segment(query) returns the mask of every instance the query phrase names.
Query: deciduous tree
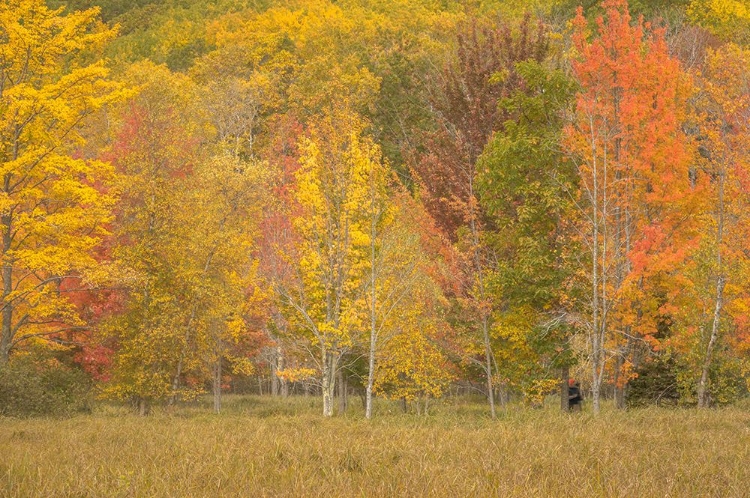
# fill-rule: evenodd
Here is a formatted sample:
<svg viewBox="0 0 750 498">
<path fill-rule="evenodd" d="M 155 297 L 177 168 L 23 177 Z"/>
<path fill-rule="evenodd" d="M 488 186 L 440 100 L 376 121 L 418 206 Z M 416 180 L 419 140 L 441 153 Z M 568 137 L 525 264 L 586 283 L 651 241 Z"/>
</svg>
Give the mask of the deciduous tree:
<svg viewBox="0 0 750 498">
<path fill-rule="evenodd" d="M 96 282 L 100 267 L 92 253 L 105 235 L 115 195 L 107 186 L 113 177 L 113 169 L 107 163 L 86 158 L 77 152 L 86 141 L 82 128 L 87 119 L 99 110 L 124 98 L 123 88 L 111 81 L 103 60 L 97 60 L 102 48 L 116 33 L 98 24 L 96 8 L 63 16 L 62 10 L 50 10 L 42 0 L 11 0 L 0 4 L 0 161 L 2 184 L 0 191 L 0 247 L 2 251 L 2 300 L 0 338 L 0 365 L 7 363 L 11 350 L 30 338 L 53 338 L 61 330 L 84 326 L 60 286 L 68 279 L 78 279 L 83 286 Z"/>
<path fill-rule="evenodd" d="M 701 189 L 700 244 L 688 261 L 686 272 L 689 277 L 687 285 L 683 286 L 685 296 L 676 312 L 678 333 L 672 342 L 683 356 L 690 374 L 686 385 L 695 388 L 698 407 L 708 407 L 713 399 L 720 402 L 722 395 L 717 385 L 712 389 L 711 373 L 717 363 L 741 356 L 748 334 L 747 307 L 750 285 L 748 243 L 750 232 L 750 217 L 747 212 L 750 202 L 750 66 L 750 51 L 729 43 L 715 51 L 709 51 L 705 66 L 698 78 L 698 94 L 695 100 L 698 120 L 698 165 L 696 181 Z M 717 359 L 719 349 L 725 350 L 724 358 Z M 713 383 L 722 384 L 714 375 Z"/>
<path fill-rule="evenodd" d="M 549 69 L 546 62 L 527 61 L 517 63 L 515 68 L 521 82 L 518 88 L 500 102 L 500 108 L 510 116 L 500 131 L 496 132 L 479 161 L 478 183 L 482 203 L 495 229 L 486 236 L 496 255 L 497 264 L 490 281 L 490 289 L 496 304 L 493 332 L 501 382 L 523 389 L 536 389 L 539 382 L 548 382 L 557 368 L 567 369 L 574 359 L 568 343 L 574 322 L 573 315 L 580 298 L 580 284 L 575 277 L 582 262 L 576 236 L 577 218 L 573 197 L 577 181 L 573 164 L 566 158 L 561 146 L 563 125 L 573 103 L 575 84 L 561 69 Z M 562 384 L 567 390 L 567 377 Z"/>
<path fill-rule="evenodd" d="M 332 416 L 336 375 L 342 358 L 361 337 L 361 332 L 366 329 L 367 314 L 361 292 L 367 278 L 369 239 L 370 207 L 368 200 L 370 189 L 370 176 L 375 168 L 380 168 L 377 147 L 365 134 L 365 125 L 361 118 L 344 106 L 335 108 L 310 125 L 310 136 L 301 138 L 300 166 L 296 173 L 291 220 L 294 235 L 282 249 L 286 253 L 281 259 L 274 285 L 288 311 L 296 332 L 306 338 L 316 354 L 313 358 L 319 366 L 323 396 L 323 415 Z"/>
<path fill-rule="evenodd" d="M 608 0 L 603 3 L 607 15 L 597 19 L 597 34 L 590 42 L 587 38 L 587 23 L 580 8 L 575 21 L 574 43 L 578 54 L 573 64 L 573 72 L 580 85 L 573 122 L 567 131 L 566 145 L 577 163 L 580 185 L 577 201 L 585 218 L 583 242 L 590 252 L 590 297 L 584 321 L 588 330 L 591 364 L 594 412 L 598 412 L 608 353 L 616 359 L 615 378 L 626 359 L 633 338 L 654 335 L 653 313 L 648 321 L 648 309 L 643 298 L 646 279 L 664 274 L 666 265 L 675 265 L 685 254 L 681 243 L 689 238 L 691 191 L 687 140 L 681 126 L 689 87 L 677 61 L 670 57 L 661 30 L 650 31 L 641 18 L 633 25 L 625 0 Z"/>
<path fill-rule="evenodd" d="M 494 131 L 500 128 L 506 116 L 498 107 L 498 100 L 520 84 L 514 63 L 530 59 L 542 61 L 548 48 L 546 31 L 540 23 L 535 29 L 528 15 L 516 31 L 509 25 L 493 26 L 471 20 L 459 35 L 456 57 L 446 67 L 434 91 L 431 104 L 435 111 L 436 131 L 425 138 L 426 153 L 414 164 L 414 173 L 426 206 L 446 235 L 459 249 L 465 263 L 459 278 L 463 287 L 458 300 L 462 305 L 461 313 L 470 315 L 476 329 L 483 359 L 478 363 L 484 371 L 491 414 L 495 416 L 493 373 L 495 369 L 490 333 L 492 306 L 487 287 L 487 280 L 493 258 L 484 240 L 488 219 L 482 211 L 477 190 L 477 160 Z M 469 356 L 475 357 L 473 347 Z"/>
</svg>

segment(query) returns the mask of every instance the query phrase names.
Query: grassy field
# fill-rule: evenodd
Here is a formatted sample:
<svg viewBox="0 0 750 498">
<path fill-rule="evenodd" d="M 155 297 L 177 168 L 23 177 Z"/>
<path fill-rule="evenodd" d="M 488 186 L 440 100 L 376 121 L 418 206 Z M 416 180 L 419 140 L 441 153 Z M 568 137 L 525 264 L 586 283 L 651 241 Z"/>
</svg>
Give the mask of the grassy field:
<svg viewBox="0 0 750 498">
<path fill-rule="evenodd" d="M 486 418 L 484 405 L 451 399 L 435 405 L 429 417 L 401 414 L 395 404 L 381 403 L 374 421 L 363 421 L 359 407 L 353 407 L 348 415 L 326 420 L 319 415 L 319 401 L 311 397 L 282 400 L 254 397 L 228 398 L 224 414 L 210 415 L 208 405 L 156 413 L 143 419 L 128 413 L 124 408 L 102 405 L 92 414 L 65 419 L 0 419 L 0 497 L 300 496 L 621 496 L 625 497 L 654 496 L 750 496 L 750 410 L 739 407 L 704 411 L 648 409 L 620 412 L 607 410 L 596 418 L 587 413 L 569 415 L 558 413 L 553 406 L 538 410 L 510 408 L 495 421 Z"/>
</svg>

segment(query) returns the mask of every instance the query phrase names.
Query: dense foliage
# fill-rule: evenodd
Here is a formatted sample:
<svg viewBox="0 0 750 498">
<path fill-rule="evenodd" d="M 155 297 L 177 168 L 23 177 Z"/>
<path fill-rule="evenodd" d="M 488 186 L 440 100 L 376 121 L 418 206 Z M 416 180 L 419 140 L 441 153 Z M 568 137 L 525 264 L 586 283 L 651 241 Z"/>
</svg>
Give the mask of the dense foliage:
<svg viewBox="0 0 750 498">
<path fill-rule="evenodd" d="M 418 0 L 266 0 L 72 1 L 9 0 L 0 5 L 0 234 L 2 293 L 0 316 L 0 393 L 34 413 L 34 396 L 22 398 L 47 382 L 86 386 L 92 383 L 100 396 L 130 402 L 144 415 L 154 403 L 178 403 L 210 390 L 218 412 L 222 392 L 247 390 L 251 379 L 259 391 L 321 393 L 325 416 L 346 408 L 347 393 L 360 394 L 371 417 L 373 396 L 387 396 L 424 409 L 449 389 L 484 392 L 495 417 L 495 405 L 517 396 L 532 405 L 561 388 L 566 407 L 568 376 L 580 380 L 598 412 L 601 397 L 613 397 L 618 408 L 650 401 L 711 406 L 747 395 L 750 377 L 750 11 L 742 1 L 666 0 L 655 2 L 541 0 L 476 2 Z M 42 370 L 56 360 L 52 377 L 21 375 Z"/>
</svg>

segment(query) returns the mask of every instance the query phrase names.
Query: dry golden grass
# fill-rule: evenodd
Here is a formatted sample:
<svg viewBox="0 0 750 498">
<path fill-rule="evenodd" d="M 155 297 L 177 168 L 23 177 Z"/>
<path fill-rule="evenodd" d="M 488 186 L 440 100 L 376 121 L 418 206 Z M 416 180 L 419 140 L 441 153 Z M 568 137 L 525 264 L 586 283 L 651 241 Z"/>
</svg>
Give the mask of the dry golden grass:
<svg viewBox="0 0 750 498">
<path fill-rule="evenodd" d="M 450 399 L 436 406 L 429 418 L 399 414 L 396 406 L 381 402 L 376 420 L 364 421 L 357 406 L 344 417 L 325 420 L 318 413 L 318 400 L 301 398 L 288 401 L 256 398 L 230 399 L 225 414 L 209 415 L 206 408 L 192 408 L 140 418 L 114 407 L 99 407 L 94 414 L 66 419 L 0 420 L 0 496 L 14 497 L 289 496 L 668 496 L 750 496 L 750 411 L 736 408 L 703 411 L 647 409 L 627 412 L 606 411 L 599 416 L 560 414 L 551 406 L 542 410 L 510 409 L 494 422 L 486 418 L 484 406 Z"/>
</svg>

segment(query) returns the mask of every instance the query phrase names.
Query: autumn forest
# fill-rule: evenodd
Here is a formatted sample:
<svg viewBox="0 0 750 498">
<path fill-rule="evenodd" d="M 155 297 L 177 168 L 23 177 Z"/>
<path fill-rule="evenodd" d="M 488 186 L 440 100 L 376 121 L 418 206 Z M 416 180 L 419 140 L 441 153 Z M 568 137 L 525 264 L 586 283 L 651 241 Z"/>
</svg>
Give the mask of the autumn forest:
<svg viewBox="0 0 750 498">
<path fill-rule="evenodd" d="M 220 413 L 223 395 L 244 394 L 313 399 L 325 417 L 346 412 L 348 403 L 361 405 L 364 418 L 378 417 L 375 400 L 390 400 L 415 414 L 428 414 L 432 403 L 451 395 L 481 397 L 486 415 L 494 419 L 507 405 L 568 407 L 568 385 L 578 381 L 589 412 L 650 405 L 713 407 L 742 401 L 750 387 L 750 7 L 742 0 L 579 1 L 329 0 L 101 0 L 4 0 L 0 6 L 0 215 L 2 299 L 0 314 L 0 414 L 13 416 L 78 410 L 92 399 L 121 403 L 140 415 L 204 398 Z"/>
</svg>

